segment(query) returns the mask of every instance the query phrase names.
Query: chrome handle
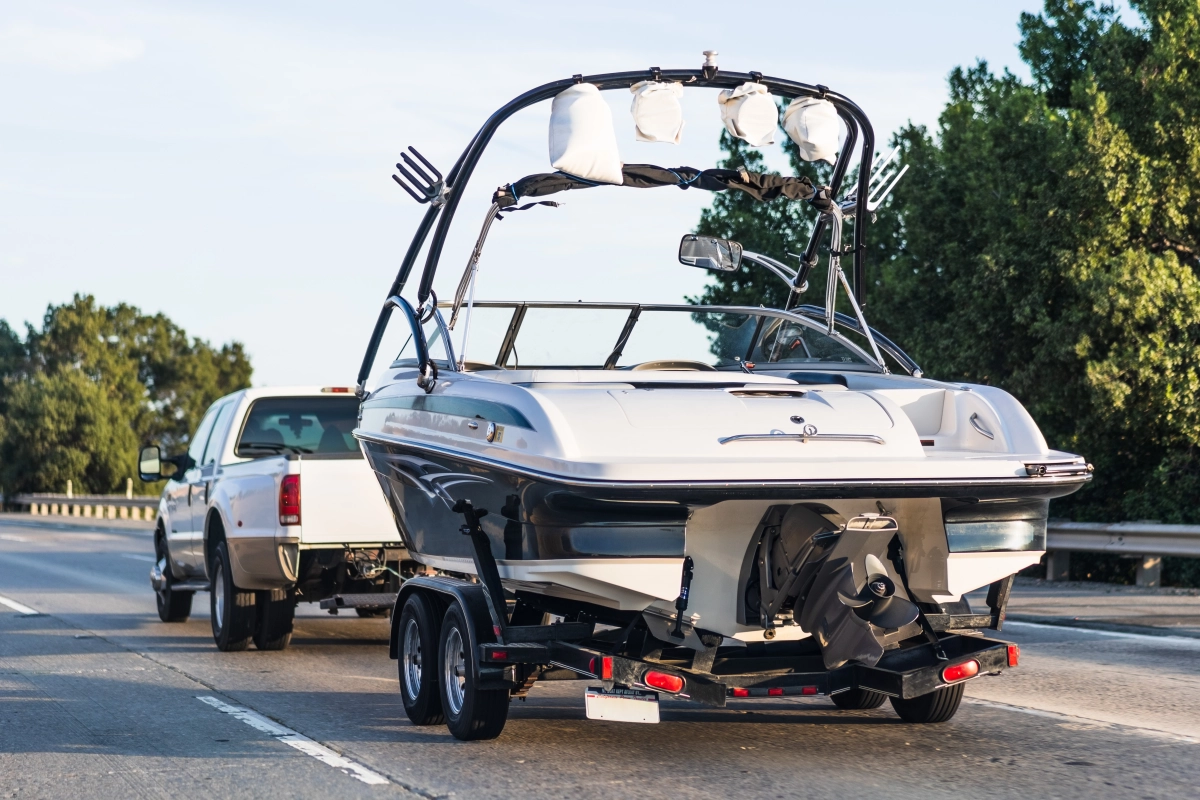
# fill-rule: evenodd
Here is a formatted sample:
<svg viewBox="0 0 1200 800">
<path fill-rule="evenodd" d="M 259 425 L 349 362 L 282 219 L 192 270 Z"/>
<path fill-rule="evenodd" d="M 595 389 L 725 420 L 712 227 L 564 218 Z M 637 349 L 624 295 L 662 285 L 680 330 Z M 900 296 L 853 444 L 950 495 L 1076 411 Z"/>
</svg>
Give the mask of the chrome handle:
<svg viewBox="0 0 1200 800">
<path fill-rule="evenodd" d="M 476 430 L 479 426 L 477 422 L 471 421 L 467 422 L 467 427 L 472 430 Z"/>
<path fill-rule="evenodd" d="M 981 423 L 978 413 L 972 413 L 968 421 L 977 432 L 991 440 L 995 439 L 995 435 Z"/>
<path fill-rule="evenodd" d="M 882 445 L 886 444 L 884 439 L 876 435 L 860 434 L 820 434 L 797 434 L 769 433 L 767 434 L 742 434 L 719 438 L 718 442 L 723 445 L 731 442 L 742 441 L 795 441 L 803 443 L 810 441 L 839 441 L 872 443 Z"/>
</svg>

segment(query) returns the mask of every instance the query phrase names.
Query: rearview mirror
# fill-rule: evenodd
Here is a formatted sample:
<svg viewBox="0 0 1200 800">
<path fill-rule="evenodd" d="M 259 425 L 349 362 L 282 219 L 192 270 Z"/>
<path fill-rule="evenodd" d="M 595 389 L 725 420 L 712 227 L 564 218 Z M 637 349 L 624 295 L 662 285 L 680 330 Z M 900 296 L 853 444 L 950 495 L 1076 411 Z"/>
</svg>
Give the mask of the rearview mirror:
<svg viewBox="0 0 1200 800">
<path fill-rule="evenodd" d="M 161 456 L 161 449 L 156 445 L 151 445 L 140 449 L 138 461 L 138 470 L 139 478 L 145 482 L 156 482 L 174 475 L 177 470 L 177 465 L 171 461 L 164 461 Z"/>
<path fill-rule="evenodd" d="M 740 266 L 742 255 L 742 246 L 738 242 L 706 236 L 688 234 L 681 239 L 679 251 L 679 261 L 685 265 L 723 272 L 736 271 Z"/>
</svg>

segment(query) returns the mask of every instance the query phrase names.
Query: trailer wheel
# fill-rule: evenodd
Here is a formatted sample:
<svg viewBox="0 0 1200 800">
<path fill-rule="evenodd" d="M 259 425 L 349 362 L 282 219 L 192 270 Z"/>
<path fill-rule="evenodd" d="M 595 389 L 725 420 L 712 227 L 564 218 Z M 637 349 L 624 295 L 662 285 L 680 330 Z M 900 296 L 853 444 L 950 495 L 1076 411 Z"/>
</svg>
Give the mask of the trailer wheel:
<svg viewBox="0 0 1200 800">
<path fill-rule="evenodd" d="M 226 544 L 223 540 L 214 547 L 214 572 L 210 591 L 211 613 L 211 622 L 214 640 L 219 650 L 229 652 L 246 650 L 254 633 L 255 623 L 255 592 L 241 590 L 234 584 Z"/>
<path fill-rule="evenodd" d="M 450 732 L 459 740 L 475 740 L 496 738 L 501 732 L 506 722 L 509 705 L 509 693 L 506 689 L 486 690 L 477 689 L 473 661 L 475 657 L 464 615 L 456 602 L 448 610 L 444 619 L 439 640 L 439 659 L 442 706 Z"/>
<path fill-rule="evenodd" d="M 951 719 L 958 709 L 964 694 L 965 684 L 959 683 L 916 698 L 905 700 L 893 697 L 889 699 L 895 711 L 906 722 L 920 724 L 942 723 Z"/>
<path fill-rule="evenodd" d="M 253 636 L 254 643 L 259 651 L 277 651 L 286 649 L 292 636 L 294 617 L 296 607 L 294 589 L 258 590 L 256 600 L 257 622 Z"/>
<path fill-rule="evenodd" d="M 161 621 L 166 622 L 185 622 L 190 616 L 194 592 L 174 591 L 171 585 L 176 581 L 170 571 L 169 556 L 165 542 L 160 536 L 155 538 L 155 547 L 156 567 L 162 573 L 163 588 L 156 591 L 156 597 L 158 613 Z"/>
<path fill-rule="evenodd" d="M 831 700 L 839 709 L 848 710 L 863 710 L 879 708 L 887 700 L 887 696 L 881 693 L 859 688 L 855 688 L 829 696 Z"/>
<path fill-rule="evenodd" d="M 438 678 L 438 640 L 435 614 L 428 599 L 418 591 L 406 599 L 396 631 L 399 638 L 399 654 L 398 665 L 401 694 L 406 714 L 412 723 L 419 726 L 438 724 L 444 721 Z"/>
</svg>

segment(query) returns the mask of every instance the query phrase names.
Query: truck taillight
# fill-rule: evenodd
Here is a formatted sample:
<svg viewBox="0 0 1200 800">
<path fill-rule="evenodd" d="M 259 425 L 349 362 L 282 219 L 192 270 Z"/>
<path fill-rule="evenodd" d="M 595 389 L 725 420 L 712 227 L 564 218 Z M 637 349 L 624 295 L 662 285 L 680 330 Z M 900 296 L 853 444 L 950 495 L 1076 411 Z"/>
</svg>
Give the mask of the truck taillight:
<svg viewBox="0 0 1200 800">
<path fill-rule="evenodd" d="M 300 474 L 292 474 L 283 476 L 280 488 L 279 503 L 279 523 L 284 526 L 300 524 L 301 516 Z"/>
</svg>

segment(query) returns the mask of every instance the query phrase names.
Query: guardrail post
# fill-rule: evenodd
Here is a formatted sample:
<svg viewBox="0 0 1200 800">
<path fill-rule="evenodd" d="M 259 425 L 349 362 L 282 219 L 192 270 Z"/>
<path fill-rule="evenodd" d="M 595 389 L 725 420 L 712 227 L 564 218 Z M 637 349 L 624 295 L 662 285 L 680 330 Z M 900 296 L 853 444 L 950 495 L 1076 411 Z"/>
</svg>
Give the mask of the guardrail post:
<svg viewBox="0 0 1200 800">
<path fill-rule="evenodd" d="M 1069 580 L 1070 576 L 1070 551 L 1060 550 L 1046 552 L 1046 562 L 1045 560 L 1046 572 L 1045 579 L 1049 581 L 1054 581 Z"/>
<path fill-rule="evenodd" d="M 1139 560 L 1136 575 L 1136 586 L 1155 587 L 1161 586 L 1162 557 L 1154 555 L 1142 555 Z"/>
</svg>

